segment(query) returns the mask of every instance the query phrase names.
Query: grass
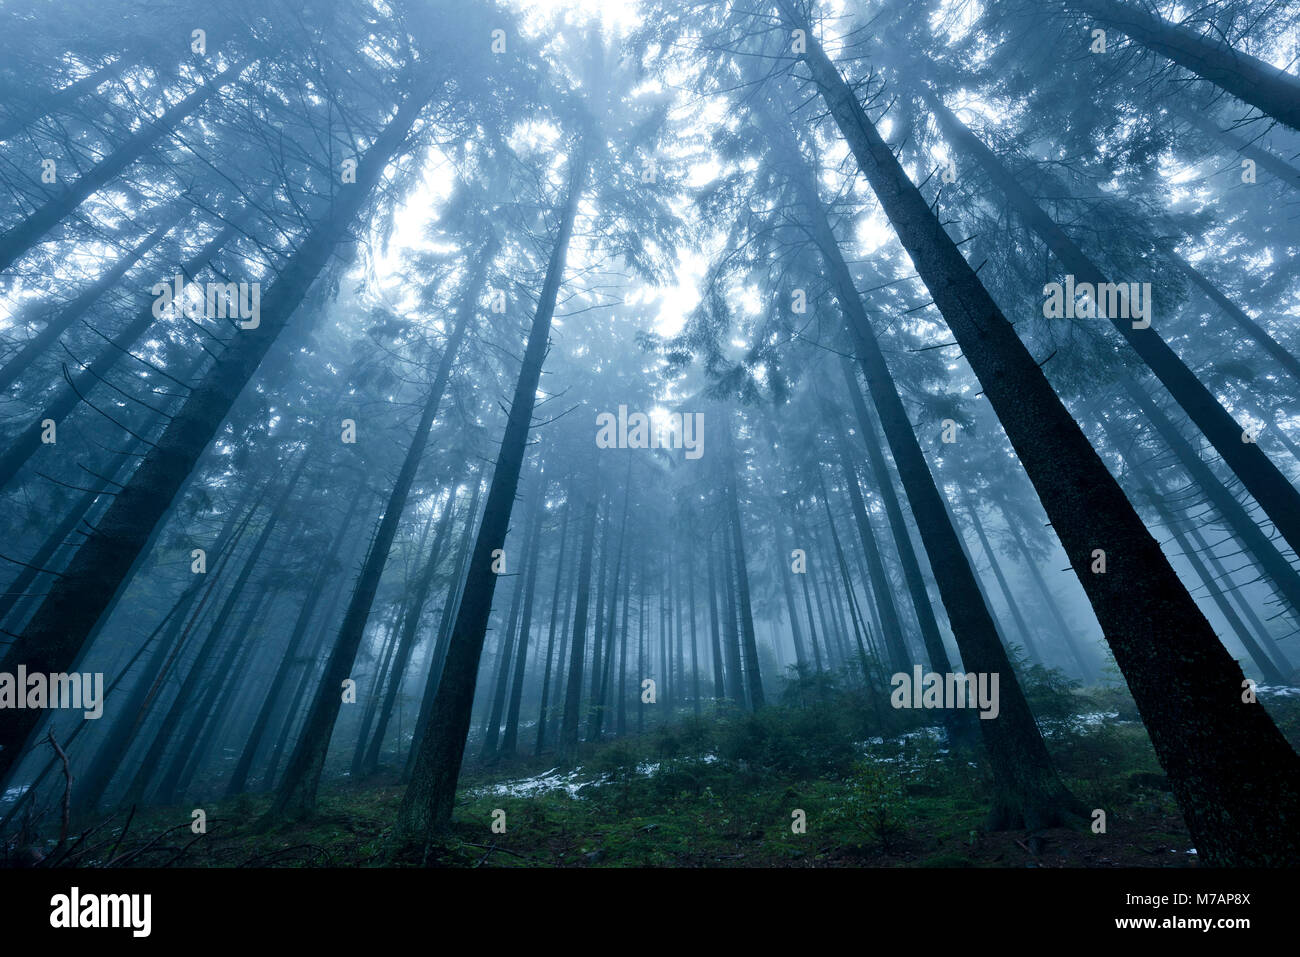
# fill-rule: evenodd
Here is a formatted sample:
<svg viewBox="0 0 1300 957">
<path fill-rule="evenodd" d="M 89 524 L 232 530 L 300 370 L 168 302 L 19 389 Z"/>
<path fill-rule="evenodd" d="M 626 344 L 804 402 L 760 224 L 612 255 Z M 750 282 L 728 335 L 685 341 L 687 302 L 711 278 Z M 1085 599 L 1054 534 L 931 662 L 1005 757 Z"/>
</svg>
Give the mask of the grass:
<svg viewBox="0 0 1300 957">
<path fill-rule="evenodd" d="M 429 849 L 428 864 L 453 867 L 894 867 L 1195 866 L 1190 839 L 1132 701 L 1122 689 L 1077 689 L 1046 673 L 1027 681 L 1028 693 L 1063 781 L 1087 806 L 1105 811 L 1105 834 L 1088 828 L 987 832 L 983 826 L 991 800 L 991 779 L 980 755 L 948 750 L 930 712 L 875 711 L 861 692 L 828 684 L 791 682 L 781 700 L 754 714 L 727 712 L 697 718 L 685 712 L 643 734 L 581 747 L 571 767 L 556 769 L 550 757 L 468 766 L 462 778 L 452 829 Z M 84 839 L 81 865 L 102 865 L 111 852 L 133 865 L 358 867 L 420 863 L 387 858 L 387 839 L 403 790 L 382 774 L 375 780 L 323 788 L 316 815 L 259 832 L 256 822 L 269 805 L 269 795 L 253 795 L 180 807 L 139 809 L 125 838 L 121 813 Z M 1300 741 L 1300 697 L 1271 697 L 1266 706 L 1292 743 Z M 195 806 L 207 813 L 208 833 L 194 836 L 189 826 Z"/>
</svg>

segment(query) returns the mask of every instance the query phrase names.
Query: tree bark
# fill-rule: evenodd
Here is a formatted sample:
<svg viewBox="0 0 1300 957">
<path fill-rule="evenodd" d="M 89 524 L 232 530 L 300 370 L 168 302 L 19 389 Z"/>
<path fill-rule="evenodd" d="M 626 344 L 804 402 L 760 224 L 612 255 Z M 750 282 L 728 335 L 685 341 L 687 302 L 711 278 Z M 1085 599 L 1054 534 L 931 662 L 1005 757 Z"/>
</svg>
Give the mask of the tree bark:
<svg viewBox="0 0 1300 957">
<path fill-rule="evenodd" d="M 1300 834 L 1290 819 L 1300 802 L 1300 761 L 1261 705 L 1241 703 L 1243 677 L 1091 445 L 1060 402 L 1043 373 L 906 174 L 810 31 L 805 62 L 848 144 L 984 390 L 1037 491 L 1098 616 L 1118 664 L 1126 678 L 1199 850 L 1215 865 L 1282 864 L 1300 858 Z M 1062 786 L 1043 787 L 1047 758 L 1040 736 L 1018 734 L 1009 742 L 1003 728 L 1033 726 L 1017 683 L 1004 680 L 1000 719 L 979 722 L 986 736 L 999 744 L 991 749 L 998 779 L 1018 782 L 999 791 L 1018 795 L 1020 807 L 1002 819 L 1023 818 L 1032 825 L 1057 816 L 1050 809 L 1066 796 Z M 961 652 L 969 669 L 1012 674 L 989 622 L 982 630 L 985 640 Z M 1103 550 L 1108 563 L 1106 573 L 1092 573 L 1094 548 Z M 1019 752 L 1019 760 L 1007 767 L 1004 759 Z M 966 611 L 950 607 L 950 618 Z M 1016 778 L 1028 772 L 1038 781 Z"/>
</svg>

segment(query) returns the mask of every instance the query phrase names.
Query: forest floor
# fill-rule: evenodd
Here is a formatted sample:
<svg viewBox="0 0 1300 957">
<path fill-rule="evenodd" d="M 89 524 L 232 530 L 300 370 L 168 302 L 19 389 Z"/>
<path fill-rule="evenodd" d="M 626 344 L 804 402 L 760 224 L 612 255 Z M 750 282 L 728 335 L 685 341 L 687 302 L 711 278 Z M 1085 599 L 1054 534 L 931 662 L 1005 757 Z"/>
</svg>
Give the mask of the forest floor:
<svg viewBox="0 0 1300 957">
<path fill-rule="evenodd" d="M 941 730 L 923 725 L 883 728 L 847 691 L 810 703 L 773 705 L 758 713 L 681 718 L 638 735 L 582 748 L 572 766 L 562 770 L 544 758 L 466 767 L 451 834 L 428 851 L 434 866 L 691 867 L 1190 867 L 1198 861 L 1190 838 L 1128 694 L 1112 690 L 1066 691 L 1040 688 L 1036 711 L 1064 783 L 1089 808 L 1105 810 L 1105 833 L 1094 833 L 1087 820 L 1075 828 L 989 832 L 984 827 L 991 792 L 988 774 L 973 755 L 947 750 Z M 315 817 L 262 830 L 256 824 L 270 797 L 248 795 L 204 805 L 209 832 L 196 840 L 188 827 L 194 807 L 139 809 L 132 828 L 135 842 L 176 829 L 129 863 L 182 866 L 374 866 L 386 864 L 386 840 L 402 794 L 391 769 L 367 781 L 325 788 Z M 1300 743 L 1300 695 L 1279 695 L 1262 700 L 1293 743 Z"/>
</svg>

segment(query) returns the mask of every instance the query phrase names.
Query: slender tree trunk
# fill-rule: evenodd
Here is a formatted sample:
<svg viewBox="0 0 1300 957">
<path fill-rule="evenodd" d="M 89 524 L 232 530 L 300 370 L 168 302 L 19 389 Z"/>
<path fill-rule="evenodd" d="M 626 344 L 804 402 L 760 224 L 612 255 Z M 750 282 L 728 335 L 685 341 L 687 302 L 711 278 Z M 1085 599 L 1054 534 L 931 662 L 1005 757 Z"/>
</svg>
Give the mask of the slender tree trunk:
<svg viewBox="0 0 1300 957">
<path fill-rule="evenodd" d="M 41 446 L 42 420 L 49 419 L 59 424 L 88 397 L 97 385 L 156 323 L 151 304 L 142 305 L 135 318 L 110 339 L 86 368 L 58 387 L 31 424 L 12 440 L 0 455 L 0 488 L 5 487 Z M 235 226 L 226 226 L 195 255 L 179 267 L 183 275 L 190 276 L 202 270 L 235 233 Z"/>
<path fill-rule="evenodd" d="M 401 637 L 376 719 L 376 725 L 361 763 L 360 774 L 369 775 L 377 771 L 384 738 L 418 637 L 419 626 L 450 531 L 455 510 L 455 501 L 460 485 L 454 483 L 439 519 L 433 542 L 417 582 L 412 602 L 405 615 Z"/>
<path fill-rule="evenodd" d="M 526 641 L 531 596 L 527 592 L 530 582 L 534 579 L 539 550 L 540 530 L 544 501 L 542 493 L 545 480 L 539 469 L 534 481 L 534 489 L 528 509 L 528 517 L 522 554 L 523 564 L 510 616 L 510 621 L 503 651 L 500 672 L 493 699 L 481 755 L 485 760 L 497 754 L 509 683 L 515 658 L 515 645 Z M 526 613 L 521 621 L 518 616 L 517 602 L 522 602 Z"/>
<path fill-rule="evenodd" d="M 54 308 L 46 307 L 49 314 L 43 329 L 25 342 L 0 368 L 0 393 L 7 391 L 14 382 L 27 371 L 35 360 L 44 353 L 100 299 L 118 284 L 126 273 L 144 256 L 155 248 L 189 210 L 178 201 L 162 212 L 159 223 L 148 236 L 123 255 L 100 277 L 88 285 L 85 290 L 63 306 Z"/>
<path fill-rule="evenodd" d="M 577 582 L 576 603 L 570 644 L 562 724 L 557 744 L 560 757 L 568 762 L 576 754 L 579 738 L 579 725 L 584 675 L 587 627 L 591 594 L 594 535 L 600 508 L 598 477 L 591 482 L 587 515 L 580 552 L 580 561 Z"/>
<path fill-rule="evenodd" d="M 1256 565 L 1269 579 L 1278 593 L 1289 606 L 1293 618 L 1300 622 L 1300 576 L 1274 543 L 1252 519 L 1233 493 L 1225 487 L 1176 426 L 1152 399 L 1149 392 L 1125 378 L 1122 382 L 1126 393 L 1151 424 L 1164 443 L 1172 450 L 1184 470 L 1206 496 L 1236 537 L 1252 555 Z"/>
<path fill-rule="evenodd" d="M 463 292 L 454 330 L 443 351 L 435 377 L 370 550 L 357 582 L 297 747 L 287 766 L 277 796 L 267 813 L 268 819 L 309 814 L 315 809 L 317 789 L 342 700 L 339 689 L 351 672 L 406 502 L 421 461 L 459 348 L 476 312 L 488 266 L 496 250 L 490 246 L 475 257 L 473 271 Z"/>
<path fill-rule="evenodd" d="M 91 73 L 55 91 L 51 91 L 42 95 L 26 109 L 17 109 L 0 124 L 0 141 L 10 140 L 18 133 L 41 118 L 60 114 L 72 107 L 80 98 L 96 91 L 98 87 L 120 75 L 134 61 L 124 53 L 112 62 L 97 69 Z"/>
<path fill-rule="evenodd" d="M 1047 662 L 1030 627 L 1026 622 L 1020 610 L 1018 600 L 1011 590 L 1002 569 L 998 553 L 993 548 L 977 510 L 970 497 L 962 491 L 959 494 L 981 547 L 988 559 L 990 568 L 1028 654 L 1037 664 L 1046 666 Z"/>
<path fill-rule="evenodd" d="M 416 760 L 418 744 L 427 726 L 443 671 L 445 659 L 452 629 L 458 613 L 476 528 L 476 517 L 483 487 L 482 480 L 477 480 L 472 494 L 462 538 L 458 548 L 458 557 L 445 602 L 426 678 L 425 687 L 413 732 L 412 747 L 408 754 L 402 778 L 403 783 L 408 782 Z"/>
<path fill-rule="evenodd" d="M 1300 360 L 1276 340 L 1267 330 L 1224 294 L 1204 275 L 1170 247 L 1166 247 L 1166 254 L 1174 264 L 1192 283 L 1205 296 L 1229 319 L 1287 371 L 1293 378 L 1293 387 L 1300 384 Z"/>
<path fill-rule="evenodd" d="M 1221 128 L 1218 123 L 1208 118 L 1201 111 L 1181 105 L 1174 105 L 1174 111 L 1193 126 L 1231 148 L 1242 156 L 1250 159 L 1293 188 L 1300 189 L 1300 169 L 1266 149 L 1258 146 Z"/>
<path fill-rule="evenodd" d="M 627 475 L 624 482 L 623 512 L 620 524 L 618 546 L 609 596 L 608 621 L 605 627 L 608 637 L 602 666 L 602 657 L 598 650 L 596 658 L 597 664 L 593 678 L 594 704 L 589 722 L 588 740 L 592 742 L 599 741 L 602 735 L 608 700 L 608 677 L 614 648 L 617 602 L 627 531 L 627 522 L 631 495 L 630 478 L 631 459 L 629 456 Z M 596 643 L 599 650 L 602 640 L 598 631 L 596 638 Z"/>
<path fill-rule="evenodd" d="M 32 673 L 67 673 L 103 613 L 142 556 L 160 522 L 242 390 L 365 203 L 383 171 L 400 148 L 428 96 L 411 95 L 357 166 L 356 183 L 338 193 L 330 211 L 298 248 L 261 303 L 260 325 L 254 330 L 241 330 L 199 387 L 192 391 L 98 524 L 94 534 L 80 548 L 0 664 L 0 670 L 14 672 L 20 662 Z M 40 714 L 32 709 L 7 709 L 0 713 L 0 776 L 4 775 L 22 750 Z"/>
<path fill-rule="evenodd" d="M 531 631 L 536 584 L 540 562 L 540 542 L 542 521 L 545 510 L 545 493 L 549 481 L 544 471 L 537 478 L 537 499 L 534 505 L 536 527 L 534 533 L 534 544 L 528 564 L 524 601 L 509 703 L 506 716 L 506 724 L 499 751 L 504 756 L 513 757 L 517 750 L 519 716 L 527 665 L 528 642 Z"/>
<path fill-rule="evenodd" d="M 1084 654 L 1074 630 L 1065 620 L 1054 596 L 1048 587 L 1037 562 L 1032 557 L 1016 520 L 1005 505 L 998 506 L 1009 529 L 1023 565 L 1027 568 L 1046 607 L 1069 652 L 1080 669 L 1080 676 L 1087 680 L 1098 677 L 1097 665 Z"/>
<path fill-rule="evenodd" d="M 281 702 L 281 697 L 320 597 L 333 572 L 340 550 L 362 498 L 362 490 L 359 486 L 349 498 L 347 511 L 327 550 L 325 559 L 319 563 L 301 607 L 273 679 L 251 728 L 240 756 L 226 789 L 227 797 L 240 793 L 246 789 L 249 774 L 274 712 Z"/>
<path fill-rule="evenodd" d="M 718 606 L 718 589 L 715 571 L 718 564 L 711 543 L 706 547 L 709 603 L 710 627 L 713 667 L 714 693 L 715 704 L 719 706 L 726 696 L 726 692 Z"/>
<path fill-rule="evenodd" d="M 443 678 L 433 705 L 429 725 L 417 747 L 418 755 L 411 780 L 400 807 L 395 832 L 398 846 L 449 826 L 469 724 L 479 662 L 496 579 L 491 569 L 491 552 L 504 544 L 523 459 L 558 291 L 562 281 L 565 259 L 587 168 L 581 146 L 572 159 L 568 191 L 525 353 L 461 604 L 448 649 Z"/>
<path fill-rule="evenodd" d="M 910 669 L 911 659 L 903 637 L 901 622 L 877 542 L 865 506 L 857 473 L 849 451 L 848 437 L 837 417 L 833 424 L 837 437 L 837 448 L 847 490 L 862 544 L 867 558 L 872 590 L 881 619 L 883 636 L 895 672 L 905 672 Z"/>
<path fill-rule="evenodd" d="M 4 271 L 29 250 L 49 231 L 71 213 L 87 198 L 113 180 L 143 156 L 222 88 L 235 81 L 252 61 L 245 59 L 237 61 L 220 74 L 169 108 L 160 117 L 147 119 L 143 126 L 103 160 L 85 172 L 59 194 L 31 213 L 20 223 L 0 234 L 0 272 Z M 358 185 L 362 179 L 358 171 Z"/>
<path fill-rule="evenodd" d="M 534 756 L 540 756 L 544 751 L 547 723 L 549 719 L 548 710 L 558 617 L 561 597 L 563 590 L 565 563 L 565 550 L 572 498 L 572 489 L 566 497 L 561 523 L 561 532 L 559 546 L 556 553 L 554 590 L 551 602 L 551 611 L 547 643 L 546 658 L 540 691 L 541 695 L 537 725 L 537 736 L 534 751 Z"/>
<path fill-rule="evenodd" d="M 910 534 L 884 456 L 877 442 L 875 424 L 865 404 L 851 361 L 845 356 L 840 364 L 865 448 L 873 482 L 878 490 L 885 508 L 909 593 L 932 670 L 941 674 L 951 673 L 952 666 L 943 643 Z"/>
<path fill-rule="evenodd" d="M 738 706 L 743 707 L 746 702 L 742 672 L 740 642 L 737 619 L 735 594 L 736 590 L 733 563 L 734 540 L 730 529 L 730 514 L 728 513 L 721 545 L 723 561 L 723 579 L 720 606 L 725 631 L 726 673 L 726 684 L 727 696 Z"/>
</svg>

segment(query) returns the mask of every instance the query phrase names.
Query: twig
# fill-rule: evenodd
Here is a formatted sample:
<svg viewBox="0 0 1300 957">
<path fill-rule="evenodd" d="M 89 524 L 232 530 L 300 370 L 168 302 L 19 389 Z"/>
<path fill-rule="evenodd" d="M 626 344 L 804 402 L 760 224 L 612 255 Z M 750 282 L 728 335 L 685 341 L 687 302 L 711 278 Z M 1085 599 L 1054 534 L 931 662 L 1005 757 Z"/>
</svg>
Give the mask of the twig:
<svg viewBox="0 0 1300 957">
<path fill-rule="evenodd" d="M 70 819 L 70 806 L 72 782 L 69 759 L 54 735 L 53 728 L 48 730 L 48 739 L 62 763 L 65 780 L 65 786 L 62 805 L 62 817 L 58 842 L 56 846 L 56 851 L 62 849 L 67 841 Z"/>
</svg>

